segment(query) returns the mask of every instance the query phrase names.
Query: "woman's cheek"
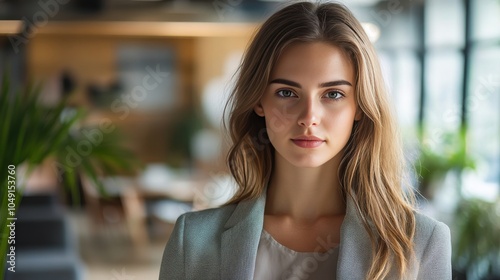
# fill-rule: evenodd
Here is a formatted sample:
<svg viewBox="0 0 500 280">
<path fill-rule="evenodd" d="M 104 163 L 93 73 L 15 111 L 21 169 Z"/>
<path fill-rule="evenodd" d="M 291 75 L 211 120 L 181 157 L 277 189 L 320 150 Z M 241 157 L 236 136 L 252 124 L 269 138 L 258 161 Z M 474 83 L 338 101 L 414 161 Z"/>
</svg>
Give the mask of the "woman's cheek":
<svg viewBox="0 0 500 280">
<path fill-rule="evenodd" d="M 286 115 L 283 114 L 283 110 L 276 107 L 275 107 L 271 109 L 271 112 L 270 117 L 267 121 L 268 128 L 275 132 L 280 132 L 284 131 L 289 121 L 286 116 Z"/>
</svg>

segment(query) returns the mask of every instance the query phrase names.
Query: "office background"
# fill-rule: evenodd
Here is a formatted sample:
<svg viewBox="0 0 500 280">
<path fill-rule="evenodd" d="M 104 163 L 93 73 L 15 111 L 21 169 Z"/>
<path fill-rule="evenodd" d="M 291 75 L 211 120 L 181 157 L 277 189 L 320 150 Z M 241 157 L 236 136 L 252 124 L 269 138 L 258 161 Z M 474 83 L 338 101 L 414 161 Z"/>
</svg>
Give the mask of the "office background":
<svg viewBox="0 0 500 280">
<path fill-rule="evenodd" d="M 218 206 L 230 197 L 233 187 L 224 159 L 228 144 L 221 125 L 223 104 L 234 79 L 233 74 L 254 31 L 265 18 L 290 1 L 226 0 L 168 0 L 146 1 L 114 0 L 0 0 L 0 72 L 9 74 L 9 96 L 19 95 L 31 83 L 40 84 L 36 106 L 52 107 L 63 101 L 63 107 L 51 125 L 77 118 L 67 132 L 81 140 L 60 145 L 57 151 L 32 165 L 35 169 L 25 176 L 29 160 L 17 166 L 18 185 L 24 185 L 23 198 L 18 209 L 17 246 L 18 273 L 5 275 L 11 279 L 24 276 L 38 279 L 156 279 L 162 251 L 176 218 L 183 212 Z M 344 2 L 362 23 L 377 49 L 401 131 L 412 185 L 420 191 L 419 209 L 447 223 L 452 229 L 455 279 L 500 279 L 500 27 L 500 0 L 355 0 Z M 10 104 L 2 107 L 22 110 L 18 124 L 22 127 L 22 119 L 41 119 L 30 108 Z M 40 146 L 56 142 L 49 132 L 37 142 Z M 85 163 L 96 163 L 96 173 L 89 172 Z M 76 180 L 68 183 L 69 169 L 75 170 Z M 0 147 L 5 152 L 23 143 Z M 96 186 L 93 175 L 103 184 Z M 27 131 L 37 130 L 27 125 Z"/>
</svg>

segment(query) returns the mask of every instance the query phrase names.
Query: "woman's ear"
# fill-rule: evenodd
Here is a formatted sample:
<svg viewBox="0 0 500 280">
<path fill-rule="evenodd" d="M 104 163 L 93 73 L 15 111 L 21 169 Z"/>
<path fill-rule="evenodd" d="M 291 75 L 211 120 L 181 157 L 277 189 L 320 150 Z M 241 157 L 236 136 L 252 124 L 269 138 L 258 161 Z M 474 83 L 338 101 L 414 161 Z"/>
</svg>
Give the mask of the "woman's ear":
<svg viewBox="0 0 500 280">
<path fill-rule="evenodd" d="M 261 103 L 259 102 L 254 108 L 254 112 L 259 116 L 263 117 L 265 116 L 264 111 L 264 110 Z"/>
</svg>

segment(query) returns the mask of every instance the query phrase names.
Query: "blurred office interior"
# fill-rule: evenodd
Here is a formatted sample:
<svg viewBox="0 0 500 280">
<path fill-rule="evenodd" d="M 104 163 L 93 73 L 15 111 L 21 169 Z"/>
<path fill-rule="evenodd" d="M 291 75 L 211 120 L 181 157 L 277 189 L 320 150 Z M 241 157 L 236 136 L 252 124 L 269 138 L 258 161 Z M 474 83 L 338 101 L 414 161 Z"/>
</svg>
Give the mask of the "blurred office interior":
<svg viewBox="0 0 500 280">
<path fill-rule="evenodd" d="M 221 124 L 225 102 L 242 55 L 254 31 L 267 16 L 291 1 L 259 0 L 0 0 L 0 73 L 9 72 L 10 95 L 20 94 L 31 83 L 39 83 L 37 106 L 54 106 L 64 101 L 55 123 L 76 119 L 66 133 L 78 139 L 73 146 L 60 144 L 48 130 L 33 147 L 20 140 L 0 149 L 27 149 L 58 142 L 55 153 L 32 161 L 20 161 L 17 167 L 18 185 L 24 186 L 17 214 L 17 249 L 18 273 L 5 273 L 8 279 L 157 279 L 163 249 L 177 217 L 184 212 L 216 207 L 228 200 L 235 189 L 225 163 L 228 141 Z M 401 130 L 411 183 L 422 194 L 418 203 L 420 210 L 448 224 L 452 230 L 454 279 L 500 279 L 500 0 L 354 0 L 344 2 L 355 14 L 376 46 Z M 37 120 L 41 116 L 26 108 L 22 118 Z M 98 163 L 91 173 L 86 163 L 94 163 Z M 12 120 L 22 128 L 23 119 Z M 35 168 L 25 177 L 30 165 Z M 9 165 L 10 157 L 1 161 Z M 31 132 L 38 128 L 24 127 Z"/>
</svg>

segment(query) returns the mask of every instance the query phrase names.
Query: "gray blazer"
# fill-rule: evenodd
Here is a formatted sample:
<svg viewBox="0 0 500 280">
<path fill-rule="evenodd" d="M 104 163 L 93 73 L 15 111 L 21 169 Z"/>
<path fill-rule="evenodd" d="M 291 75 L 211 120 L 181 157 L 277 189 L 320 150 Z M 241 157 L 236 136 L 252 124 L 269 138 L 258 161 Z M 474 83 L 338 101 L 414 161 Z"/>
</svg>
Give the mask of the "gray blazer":
<svg viewBox="0 0 500 280">
<path fill-rule="evenodd" d="M 165 249 L 161 265 L 159 279 L 229 279 L 234 280 L 253 279 L 254 270 L 257 251 L 263 225 L 265 202 L 265 194 L 260 198 L 218 208 L 183 214 L 178 219 Z M 421 214 L 416 213 L 415 252 L 416 257 L 411 264 L 410 275 L 407 279 L 437 280 L 444 280 L 451 279 L 451 245 L 449 228 L 444 224 Z M 337 279 L 363 279 L 370 265 L 371 253 L 371 244 L 368 234 L 363 226 L 353 202 L 347 200 L 346 214 L 341 229 L 341 237 L 337 273 Z M 387 279 L 399 279 L 393 270 Z"/>
</svg>

